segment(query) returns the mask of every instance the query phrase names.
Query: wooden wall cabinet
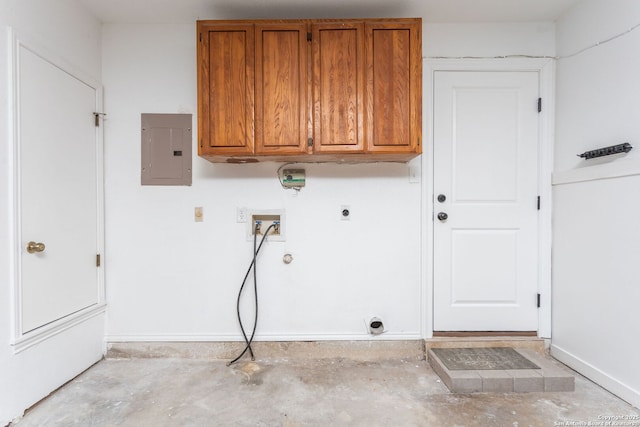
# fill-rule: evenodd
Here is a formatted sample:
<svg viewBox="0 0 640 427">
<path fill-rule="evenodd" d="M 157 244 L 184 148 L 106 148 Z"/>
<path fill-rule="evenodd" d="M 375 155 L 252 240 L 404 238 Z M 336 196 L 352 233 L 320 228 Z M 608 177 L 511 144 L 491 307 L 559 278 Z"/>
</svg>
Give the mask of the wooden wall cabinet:
<svg viewBox="0 0 640 427">
<path fill-rule="evenodd" d="M 197 57 L 198 81 L 198 145 L 199 155 L 213 162 L 231 162 L 242 163 L 266 160 L 300 162 L 329 161 L 359 162 L 374 161 L 405 161 L 421 153 L 421 106 L 422 84 L 421 19 L 308 20 L 197 21 L 198 48 Z"/>
</svg>

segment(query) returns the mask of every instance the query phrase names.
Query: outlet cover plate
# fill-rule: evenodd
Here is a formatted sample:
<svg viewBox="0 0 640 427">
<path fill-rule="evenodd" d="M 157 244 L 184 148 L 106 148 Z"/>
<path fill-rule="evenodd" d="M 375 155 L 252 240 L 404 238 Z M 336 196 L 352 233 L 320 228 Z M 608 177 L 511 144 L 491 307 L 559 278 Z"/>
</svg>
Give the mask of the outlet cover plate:
<svg viewBox="0 0 640 427">
<path fill-rule="evenodd" d="M 245 207 L 237 207 L 236 210 L 236 222 L 239 223 L 243 223 L 247 222 L 247 208 Z"/>
<path fill-rule="evenodd" d="M 341 205 L 340 210 L 340 219 L 344 221 L 347 221 L 351 219 L 351 215 L 352 213 L 351 209 L 349 205 Z"/>
<path fill-rule="evenodd" d="M 194 210 L 194 221 L 197 222 L 203 222 L 203 207 L 195 207 Z"/>
</svg>

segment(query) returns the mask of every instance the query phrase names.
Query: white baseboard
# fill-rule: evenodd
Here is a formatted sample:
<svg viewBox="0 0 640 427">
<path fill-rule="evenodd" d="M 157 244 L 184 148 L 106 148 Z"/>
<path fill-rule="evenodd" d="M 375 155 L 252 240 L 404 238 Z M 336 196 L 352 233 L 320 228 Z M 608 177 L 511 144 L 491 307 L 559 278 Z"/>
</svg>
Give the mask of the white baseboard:
<svg viewBox="0 0 640 427">
<path fill-rule="evenodd" d="M 578 372 L 627 402 L 636 407 L 640 407 L 640 392 L 612 377 L 596 367 L 583 360 L 563 349 L 557 346 L 552 344 L 550 350 L 552 356 Z"/>
<path fill-rule="evenodd" d="M 422 340 L 423 338 L 419 332 L 410 332 L 408 333 L 383 333 L 379 335 L 359 334 L 308 334 L 256 335 L 255 342 L 290 342 L 313 341 L 384 341 L 407 340 Z M 115 342 L 226 342 L 243 341 L 243 337 L 238 334 L 162 334 L 156 335 L 152 334 L 107 334 L 104 341 L 108 343 Z"/>
<path fill-rule="evenodd" d="M 19 353 L 31 347 L 51 338 L 68 330 L 97 316 L 105 314 L 106 304 L 96 304 L 65 317 L 26 334 L 14 340 L 11 344 L 15 353 Z"/>
</svg>

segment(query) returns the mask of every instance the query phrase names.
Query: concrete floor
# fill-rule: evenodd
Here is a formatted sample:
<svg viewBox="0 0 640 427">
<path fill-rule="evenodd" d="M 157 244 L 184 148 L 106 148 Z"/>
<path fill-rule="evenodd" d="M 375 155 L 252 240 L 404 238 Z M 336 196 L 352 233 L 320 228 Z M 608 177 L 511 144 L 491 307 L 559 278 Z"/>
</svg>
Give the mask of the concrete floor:
<svg viewBox="0 0 640 427">
<path fill-rule="evenodd" d="M 633 425 L 640 427 L 640 411 L 617 398 L 588 380 L 576 374 L 576 392 L 564 392 L 451 394 L 426 361 L 404 360 L 364 362 L 344 359 L 306 360 L 275 359 L 241 362 L 228 368 L 223 361 L 161 358 L 154 359 L 103 360 L 27 412 L 25 416 L 11 424 L 19 427 L 42 426 L 375 426 L 516 426 L 605 425 L 602 416 L 637 417 Z"/>
</svg>

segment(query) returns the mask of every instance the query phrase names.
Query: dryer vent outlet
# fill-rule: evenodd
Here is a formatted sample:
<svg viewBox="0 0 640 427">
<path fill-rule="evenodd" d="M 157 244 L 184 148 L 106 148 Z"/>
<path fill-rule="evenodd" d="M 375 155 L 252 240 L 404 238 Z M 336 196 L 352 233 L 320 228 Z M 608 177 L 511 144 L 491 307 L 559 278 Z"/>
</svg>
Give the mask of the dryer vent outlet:
<svg viewBox="0 0 640 427">
<path fill-rule="evenodd" d="M 383 333 L 384 331 L 384 325 L 382 319 L 381 319 L 377 317 L 374 317 L 369 320 L 368 325 L 369 333 L 372 335 L 379 335 Z"/>
</svg>

